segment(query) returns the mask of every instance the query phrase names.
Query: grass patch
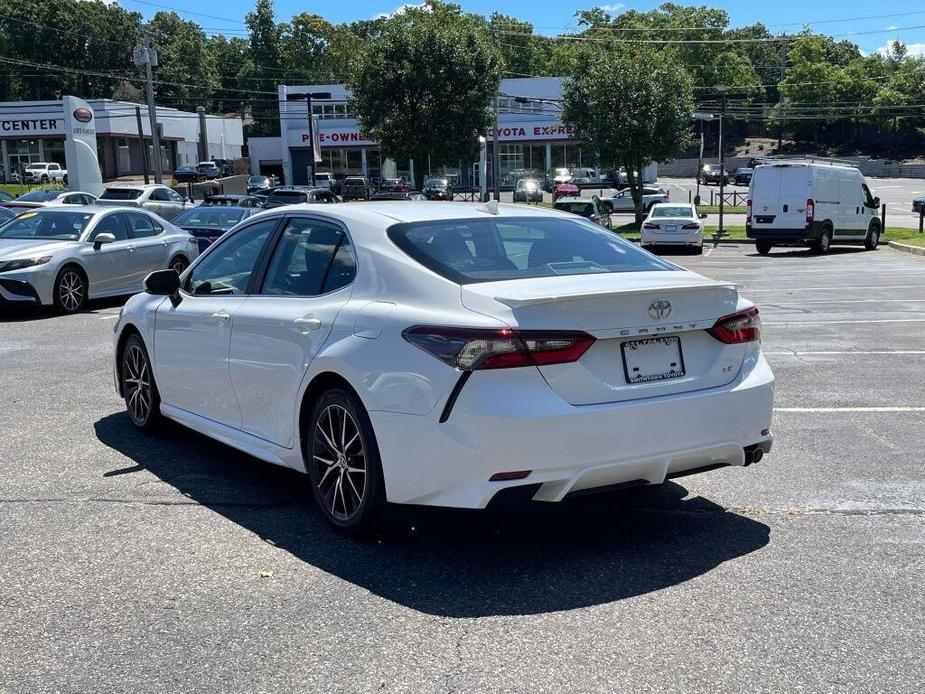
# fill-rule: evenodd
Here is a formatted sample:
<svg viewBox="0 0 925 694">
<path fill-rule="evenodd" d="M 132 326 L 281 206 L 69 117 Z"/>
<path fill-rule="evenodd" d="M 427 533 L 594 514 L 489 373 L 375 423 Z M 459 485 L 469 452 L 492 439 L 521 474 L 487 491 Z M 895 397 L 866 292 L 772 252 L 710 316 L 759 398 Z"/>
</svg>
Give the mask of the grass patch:
<svg viewBox="0 0 925 694">
<path fill-rule="evenodd" d="M 37 185 L 33 185 L 13 183 L 7 183 L 5 184 L 0 184 L 0 190 L 16 196 L 18 196 L 33 190 L 44 189 L 64 189 L 64 186 L 59 184 Z"/>
<path fill-rule="evenodd" d="M 743 214 L 747 213 L 747 207 L 740 205 L 736 206 L 724 205 L 724 214 Z M 710 214 L 719 214 L 719 205 L 701 205 L 697 207 L 697 211 L 700 212 Z"/>
<path fill-rule="evenodd" d="M 908 228 L 897 228 L 888 228 L 886 232 L 881 236 L 881 242 L 885 243 L 889 241 L 894 241 L 908 245 L 919 246 L 925 246 L 925 233 L 919 234 L 918 229 Z"/>
</svg>

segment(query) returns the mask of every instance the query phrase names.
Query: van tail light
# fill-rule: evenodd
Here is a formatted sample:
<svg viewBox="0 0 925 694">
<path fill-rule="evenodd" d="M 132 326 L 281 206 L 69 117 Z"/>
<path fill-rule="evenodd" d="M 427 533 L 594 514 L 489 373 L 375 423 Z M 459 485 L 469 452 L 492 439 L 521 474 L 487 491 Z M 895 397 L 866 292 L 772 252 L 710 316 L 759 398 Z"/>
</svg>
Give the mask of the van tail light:
<svg viewBox="0 0 925 694">
<path fill-rule="evenodd" d="M 695 222 L 685 223 L 681 228 L 684 230 L 695 230 L 699 228 L 699 224 Z"/>
<path fill-rule="evenodd" d="M 806 221 L 807 225 L 814 222 L 814 200 L 810 198 L 806 202 Z"/>
<path fill-rule="evenodd" d="M 752 220 L 752 199 L 748 197 L 746 205 L 747 206 L 746 217 L 746 223 L 747 225 L 751 224 Z"/>
<path fill-rule="evenodd" d="M 652 230 L 656 230 L 660 229 L 660 225 L 655 223 L 647 222 L 643 224 L 643 228 L 646 229 Z"/>
<path fill-rule="evenodd" d="M 725 344 L 739 344 L 760 340 L 760 322 L 759 311 L 755 306 L 746 310 L 720 318 L 708 332 L 715 338 Z"/>
<path fill-rule="evenodd" d="M 594 337 L 586 333 L 571 331 L 517 331 L 509 329 L 486 329 L 428 326 L 415 326 L 402 332 L 404 339 L 452 367 L 465 371 L 559 364 L 577 361 L 595 341 Z"/>
</svg>

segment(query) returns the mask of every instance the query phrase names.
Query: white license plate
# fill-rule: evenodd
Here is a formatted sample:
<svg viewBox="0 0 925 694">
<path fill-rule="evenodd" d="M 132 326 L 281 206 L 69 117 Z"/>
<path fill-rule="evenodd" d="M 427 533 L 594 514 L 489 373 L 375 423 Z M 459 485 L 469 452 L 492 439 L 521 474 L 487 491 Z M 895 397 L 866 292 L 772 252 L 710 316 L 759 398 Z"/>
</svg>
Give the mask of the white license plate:
<svg viewBox="0 0 925 694">
<path fill-rule="evenodd" d="M 624 342 L 621 345 L 626 381 L 631 384 L 659 381 L 679 378 L 685 376 L 685 369 L 679 336 L 664 336 Z"/>
<path fill-rule="evenodd" d="M 678 227 L 677 225 L 666 225 L 666 231 L 677 231 Z"/>
</svg>

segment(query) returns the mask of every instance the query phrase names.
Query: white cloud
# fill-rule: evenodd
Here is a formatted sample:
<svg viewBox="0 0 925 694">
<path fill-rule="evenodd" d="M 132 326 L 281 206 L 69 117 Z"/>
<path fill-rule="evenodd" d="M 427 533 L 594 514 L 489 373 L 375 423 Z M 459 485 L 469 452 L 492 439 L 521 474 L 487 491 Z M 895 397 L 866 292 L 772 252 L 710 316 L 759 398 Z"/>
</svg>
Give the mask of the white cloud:
<svg viewBox="0 0 925 694">
<path fill-rule="evenodd" d="M 626 10 L 626 5 L 622 3 L 610 3 L 612 4 L 601 5 L 598 7 L 610 15 L 617 15 L 621 13 Z"/>
<path fill-rule="evenodd" d="M 912 57 L 925 57 L 925 43 L 906 43 L 907 56 Z M 884 46 L 877 48 L 876 52 L 883 56 L 888 56 L 897 40 L 895 39 L 889 39 Z"/>
<path fill-rule="evenodd" d="M 387 19 L 395 15 L 399 15 L 404 13 L 410 9 L 422 9 L 426 8 L 426 2 L 422 2 L 418 4 L 409 3 L 400 5 L 390 13 L 386 12 L 375 15 L 372 19 Z"/>
<path fill-rule="evenodd" d="M 898 26 L 894 25 L 891 25 L 887 27 L 884 29 L 887 31 L 894 31 L 898 29 Z"/>
</svg>

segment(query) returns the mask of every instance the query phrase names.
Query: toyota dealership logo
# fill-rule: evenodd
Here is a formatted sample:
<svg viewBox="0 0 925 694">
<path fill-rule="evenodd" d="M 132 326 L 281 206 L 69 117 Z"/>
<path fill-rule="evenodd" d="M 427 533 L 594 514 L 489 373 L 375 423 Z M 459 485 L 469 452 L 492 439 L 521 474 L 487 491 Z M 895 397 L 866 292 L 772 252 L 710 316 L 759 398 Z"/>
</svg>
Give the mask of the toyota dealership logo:
<svg viewBox="0 0 925 694">
<path fill-rule="evenodd" d="M 73 111 L 73 115 L 74 119 L 81 123 L 87 124 L 92 121 L 93 117 L 93 112 L 89 108 L 83 107 L 79 107 Z"/>
<path fill-rule="evenodd" d="M 649 305 L 648 312 L 650 316 L 653 320 L 660 320 L 668 317 L 671 312 L 671 305 L 669 301 L 664 299 L 659 299 L 654 301 Z"/>
</svg>

